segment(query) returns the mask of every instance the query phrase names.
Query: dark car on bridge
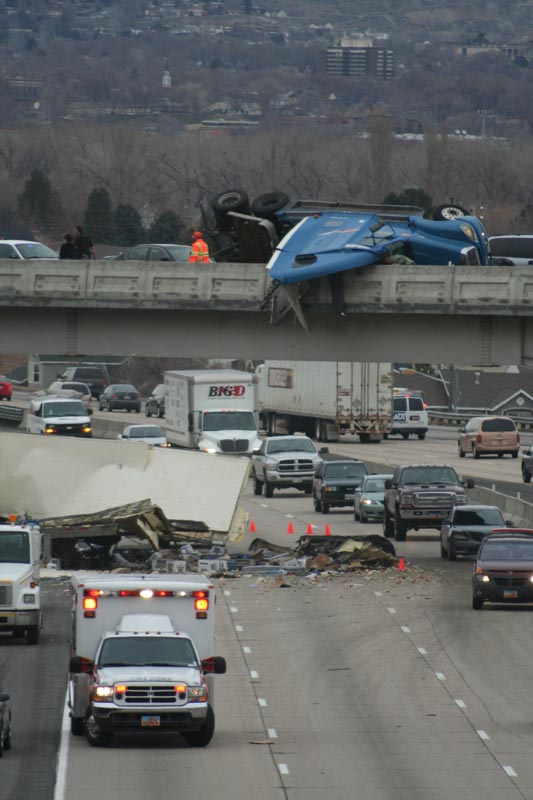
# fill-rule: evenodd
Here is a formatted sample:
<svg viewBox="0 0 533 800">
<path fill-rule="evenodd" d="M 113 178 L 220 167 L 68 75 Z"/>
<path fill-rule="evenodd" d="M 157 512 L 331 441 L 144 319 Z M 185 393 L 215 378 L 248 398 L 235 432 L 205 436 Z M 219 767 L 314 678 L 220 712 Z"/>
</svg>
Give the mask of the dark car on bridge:
<svg viewBox="0 0 533 800">
<path fill-rule="evenodd" d="M 448 517 L 443 523 L 441 529 L 441 557 L 454 562 L 459 555 L 476 555 L 483 537 L 499 528 L 512 527 L 512 521 L 504 519 L 502 512 L 497 506 L 483 505 L 463 505 L 453 507 Z"/>
<path fill-rule="evenodd" d="M 321 463 L 316 470 L 313 485 L 313 498 L 315 510 L 327 514 L 332 506 L 354 506 L 355 492 L 368 472 L 367 466 L 364 462 L 353 459 L 332 459 Z"/>
<path fill-rule="evenodd" d="M 141 396 L 137 389 L 133 385 L 127 384 L 110 384 L 100 396 L 99 401 L 99 411 L 105 411 L 119 410 L 134 411 L 140 414 L 141 408 Z"/>
<path fill-rule="evenodd" d="M 500 529 L 485 536 L 481 543 L 474 565 L 472 580 L 473 597 L 472 604 L 474 610 L 480 610 L 485 602 L 498 603 L 533 603 L 533 529 Z"/>
</svg>

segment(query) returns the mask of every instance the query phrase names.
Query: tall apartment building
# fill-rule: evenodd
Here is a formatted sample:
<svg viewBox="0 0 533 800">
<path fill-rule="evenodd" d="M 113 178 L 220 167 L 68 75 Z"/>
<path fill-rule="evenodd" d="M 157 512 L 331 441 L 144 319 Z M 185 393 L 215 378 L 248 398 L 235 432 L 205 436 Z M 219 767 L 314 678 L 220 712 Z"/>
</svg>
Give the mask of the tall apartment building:
<svg viewBox="0 0 533 800">
<path fill-rule="evenodd" d="M 337 47 L 328 48 L 326 55 L 326 69 L 328 74 L 338 76 L 345 76 L 357 78 L 370 77 L 386 81 L 392 80 L 394 72 L 394 51 L 383 47 L 375 47 L 372 39 L 366 38 L 354 38 L 342 37 Z"/>
</svg>

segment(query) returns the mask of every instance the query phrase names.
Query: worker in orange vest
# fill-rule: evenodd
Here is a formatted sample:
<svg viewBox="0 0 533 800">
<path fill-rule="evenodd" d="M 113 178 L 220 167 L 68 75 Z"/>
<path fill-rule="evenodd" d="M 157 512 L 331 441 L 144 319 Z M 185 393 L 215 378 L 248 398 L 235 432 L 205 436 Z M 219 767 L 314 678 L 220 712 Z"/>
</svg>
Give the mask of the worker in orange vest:
<svg viewBox="0 0 533 800">
<path fill-rule="evenodd" d="M 192 236 L 193 241 L 189 261 L 193 263 L 209 263 L 209 252 L 207 244 L 203 239 L 201 231 L 195 231 Z"/>
</svg>

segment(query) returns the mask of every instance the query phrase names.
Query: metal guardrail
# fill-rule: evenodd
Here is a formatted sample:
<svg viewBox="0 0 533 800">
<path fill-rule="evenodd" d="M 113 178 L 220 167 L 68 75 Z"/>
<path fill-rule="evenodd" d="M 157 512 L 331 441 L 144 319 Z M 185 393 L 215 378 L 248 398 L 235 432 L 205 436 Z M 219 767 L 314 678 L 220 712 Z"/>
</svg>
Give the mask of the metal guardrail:
<svg viewBox="0 0 533 800">
<path fill-rule="evenodd" d="M 23 421 L 25 409 L 24 408 L 10 405 L 0 405 L 0 423 L 6 422 L 11 423 L 14 425 L 20 424 Z"/>
</svg>

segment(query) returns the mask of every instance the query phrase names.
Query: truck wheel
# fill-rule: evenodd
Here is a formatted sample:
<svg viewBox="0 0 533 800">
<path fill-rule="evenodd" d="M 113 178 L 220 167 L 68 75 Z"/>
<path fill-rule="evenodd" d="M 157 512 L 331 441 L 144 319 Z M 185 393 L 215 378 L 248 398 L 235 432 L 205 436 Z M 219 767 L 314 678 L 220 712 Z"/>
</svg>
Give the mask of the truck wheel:
<svg viewBox="0 0 533 800">
<path fill-rule="evenodd" d="M 313 489 L 313 485 L 311 484 L 305 484 L 304 487 L 304 492 L 307 496 L 308 495 L 312 494 Z"/>
<path fill-rule="evenodd" d="M 424 440 L 426 436 L 426 434 L 424 433 L 419 433 L 418 435 L 418 439 L 420 440 Z"/>
<path fill-rule="evenodd" d="M 330 510 L 330 507 L 328 503 L 326 503 L 323 499 L 322 504 L 322 513 L 324 514 L 328 514 Z"/>
<path fill-rule="evenodd" d="M 394 528 L 394 532 L 395 540 L 399 542 L 406 540 L 407 528 L 406 524 L 402 520 L 398 511 L 396 511 Z"/>
<path fill-rule="evenodd" d="M 258 480 L 258 479 L 254 472 L 253 479 L 253 489 L 254 495 L 260 495 L 262 494 L 263 484 L 262 482 Z"/>
<path fill-rule="evenodd" d="M 319 498 L 315 496 L 314 499 L 314 508 L 316 512 L 321 512 L 322 508 L 322 506 L 321 502 Z"/>
<path fill-rule="evenodd" d="M 214 734 L 215 728 L 215 716 L 211 706 L 208 705 L 207 718 L 199 732 L 193 732 L 183 733 L 183 737 L 187 744 L 192 747 L 204 747 L 209 744 Z"/>
<path fill-rule="evenodd" d="M 394 534 L 394 526 L 393 521 L 385 509 L 383 521 L 383 533 L 386 538 L 393 538 Z"/>
<path fill-rule="evenodd" d="M 475 610 L 481 610 L 483 606 L 484 600 L 481 598 L 474 596 L 473 595 L 472 602 L 472 608 Z"/>
<path fill-rule="evenodd" d="M 441 539 L 440 550 L 440 555 L 442 559 L 447 559 L 447 555 L 448 557 L 447 551 L 443 545 Z"/>
<path fill-rule="evenodd" d="M 265 496 L 265 497 L 270 498 L 274 497 L 273 496 L 273 486 L 270 484 L 265 480 L 264 486 Z"/>
<path fill-rule="evenodd" d="M 27 629 L 26 638 L 28 645 L 35 645 L 39 643 L 40 633 L 39 626 L 32 626 Z"/>
<path fill-rule="evenodd" d="M 370 435 L 367 433 L 360 433 L 359 435 L 359 439 L 361 443 L 368 443 L 370 440 Z"/>
<path fill-rule="evenodd" d="M 83 718 L 77 717 L 71 717 L 70 726 L 71 734 L 74 736 L 82 736 L 85 731 L 85 722 Z"/>
<path fill-rule="evenodd" d="M 233 224 L 232 218 L 227 216 L 229 211 L 244 213 L 251 213 L 248 195 L 245 191 L 236 189 L 237 190 L 228 190 L 212 197 L 211 205 L 219 229 L 223 231 L 232 229 Z"/>
<path fill-rule="evenodd" d="M 3 749 L 6 751 L 11 749 L 11 737 L 12 733 L 11 728 L 11 724 L 9 724 L 9 727 L 7 732 L 4 737 L 3 742 Z"/>
<path fill-rule="evenodd" d="M 406 440 L 409 438 L 409 434 L 407 433 L 403 433 L 401 434 L 403 439 Z"/>
<path fill-rule="evenodd" d="M 532 478 L 531 473 L 527 472 L 528 471 L 523 471 L 523 482 L 526 483 L 530 483 Z"/>
<path fill-rule="evenodd" d="M 432 214 L 433 220 L 440 221 L 450 221 L 465 216 L 467 216 L 471 213 L 465 208 L 459 205 L 445 204 L 434 209 Z"/>
<path fill-rule="evenodd" d="M 366 524 L 368 521 L 366 517 L 362 511 L 361 511 L 359 516 L 359 520 L 361 524 Z"/>
<path fill-rule="evenodd" d="M 476 446 L 477 445 L 473 445 L 472 452 L 473 457 L 476 459 L 480 459 L 480 454 Z"/>
<path fill-rule="evenodd" d="M 462 449 L 459 443 L 458 448 L 458 453 L 460 458 L 464 458 L 465 457 L 465 453 Z"/>
<path fill-rule="evenodd" d="M 457 555 L 453 541 L 450 540 L 448 543 L 448 560 L 451 561 L 456 561 L 457 559 Z"/>
<path fill-rule="evenodd" d="M 105 747 L 109 746 L 113 739 L 113 733 L 110 731 L 102 731 L 99 726 L 97 721 L 92 712 L 89 712 L 85 722 L 85 732 L 86 738 L 89 744 L 94 747 Z"/>
<path fill-rule="evenodd" d="M 263 218 L 269 219 L 286 206 L 290 201 L 289 196 L 283 192 L 271 192 L 259 196 L 252 201 L 251 206 L 254 215 Z"/>
<path fill-rule="evenodd" d="M 513 451 L 511 455 L 513 456 L 511 457 L 515 459 L 518 458 L 518 451 Z"/>
</svg>

